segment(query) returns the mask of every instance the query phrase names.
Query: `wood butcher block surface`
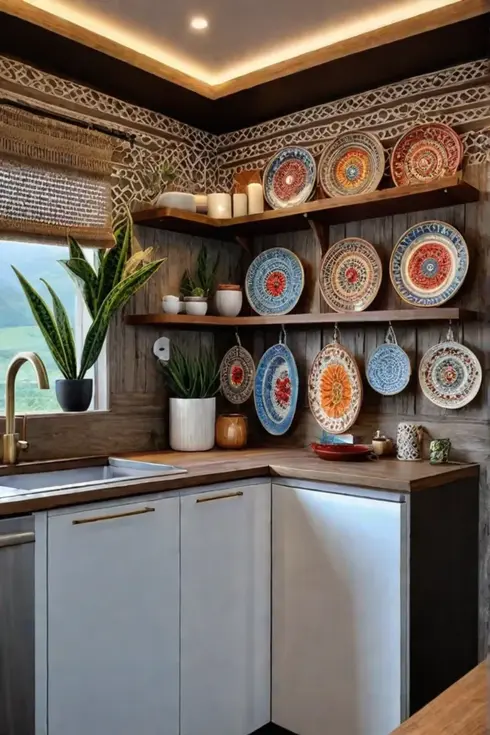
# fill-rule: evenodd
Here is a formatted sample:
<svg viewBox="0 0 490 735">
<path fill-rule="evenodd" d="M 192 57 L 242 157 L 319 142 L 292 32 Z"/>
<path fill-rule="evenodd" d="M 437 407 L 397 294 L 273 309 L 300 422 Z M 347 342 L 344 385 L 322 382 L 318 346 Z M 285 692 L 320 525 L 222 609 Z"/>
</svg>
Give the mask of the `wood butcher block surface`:
<svg viewBox="0 0 490 735">
<path fill-rule="evenodd" d="M 5 492 L 0 489 L 0 516 L 51 509 L 70 505 L 142 495 L 146 493 L 169 491 L 201 485 L 265 476 L 279 477 L 349 485 L 396 492 L 413 492 L 467 478 L 478 477 L 479 465 L 452 463 L 435 467 L 426 462 L 400 462 L 395 459 L 358 462 L 327 462 L 317 458 L 309 450 L 288 448 L 274 449 L 261 448 L 236 451 L 213 450 L 209 452 L 183 453 L 169 451 L 161 452 L 126 454 L 126 458 L 156 463 L 171 464 L 188 470 L 186 474 L 165 477 L 123 482 L 111 487 L 102 485 L 94 488 L 32 493 L 28 491 Z M 24 463 L 15 467 L 0 466 L 0 484 L 8 485 L 8 474 L 67 469 L 96 463 L 103 464 L 106 458 L 97 457 L 70 460 Z"/>
<path fill-rule="evenodd" d="M 486 735 L 488 731 L 488 690 L 489 684 L 487 666 L 485 662 L 474 669 L 399 727 L 391 735 Z"/>
</svg>

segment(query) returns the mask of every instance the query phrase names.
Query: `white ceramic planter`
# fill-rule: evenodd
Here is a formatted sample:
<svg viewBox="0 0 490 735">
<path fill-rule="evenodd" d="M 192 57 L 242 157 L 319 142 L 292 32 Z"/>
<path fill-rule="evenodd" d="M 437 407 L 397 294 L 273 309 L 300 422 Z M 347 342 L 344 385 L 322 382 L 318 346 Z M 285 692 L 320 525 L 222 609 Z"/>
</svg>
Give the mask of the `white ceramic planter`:
<svg viewBox="0 0 490 735">
<path fill-rule="evenodd" d="M 215 440 L 216 397 L 203 399 L 192 399 L 170 398 L 170 446 L 172 450 L 189 452 L 196 451 L 206 451 L 213 448 Z"/>
<path fill-rule="evenodd" d="M 216 301 L 216 307 L 220 316 L 231 317 L 235 317 L 240 313 L 243 302 L 243 296 L 242 291 L 232 290 L 218 290 L 215 297 Z"/>
<path fill-rule="evenodd" d="M 196 212 L 196 205 L 194 195 L 186 192 L 164 192 L 158 196 L 154 205 L 159 208 L 168 207 L 192 212 Z"/>
<path fill-rule="evenodd" d="M 208 303 L 207 299 L 199 297 L 185 297 L 184 301 L 185 303 L 185 309 L 187 314 L 195 316 L 202 316 L 206 315 L 208 308 Z"/>
</svg>

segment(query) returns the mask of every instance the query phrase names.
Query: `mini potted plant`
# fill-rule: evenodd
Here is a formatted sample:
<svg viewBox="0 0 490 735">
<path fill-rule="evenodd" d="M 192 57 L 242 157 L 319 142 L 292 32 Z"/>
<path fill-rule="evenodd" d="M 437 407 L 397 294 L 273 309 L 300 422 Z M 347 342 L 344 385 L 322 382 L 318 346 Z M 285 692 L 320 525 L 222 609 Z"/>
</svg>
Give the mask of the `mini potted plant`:
<svg viewBox="0 0 490 735">
<path fill-rule="evenodd" d="M 181 293 L 184 298 L 185 306 L 187 314 L 198 316 L 202 316 L 207 313 L 208 305 L 208 299 L 214 288 L 216 278 L 216 274 L 219 263 L 219 255 L 212 265 L 206 246 L 203 245 L 200 250 L 197 261 L 196 273 L 193 277 L 188 269 L 186 270 L 181 281 Z"/>
<path fill-rule="evenodd" d="M 93 380 L 85 377 L 87 372 L 96 362 L 104 344 L 112 317 L 156 272 L 166 259 L 147 262 L 152 252 L 152 248 L 130 255 L 133 230 L 132 221 L 129 217 L 114 233 L 115 244 L 109 251 L 99 251 L 99 265 L 97 271 L 91 266 L 79 244 L 73 238 L 69 238 L 69 259 L 60 261 L 80 289 L 92 321 L 84 342 L 82 353 L 78 363 L 73 332 L 67 313 L 61 301 L 49 283 L 42 279 L 52 298 L 51 310 L 40 295 L 17 269 L 13 268 L 25 294 L 35 320 L 60 371 L 64 377 L 56 382 L 56 395 L 63 411 L 85 411 L 90 407 L 93 391 Z"/>
<path fill-rule="evenodd" d="M 158 208 L 167 207 L 196 212 L 196 202 L 192 193 L 177 191 L 174 188 L 178 175 L 177 170 L 166 161 L 161 164 L 149 164 L 149 172 L 146 177 L 148 182 L 147 187 L 149 195 L 153 198 L 152 205 Z"/>
<path fill-rule="evenodd" d="M 219 390 L 219 367 L 214 355 L 210 350 L 202 350 L 194 356 L 186 354 L 174 345 L 171 351 L 171 356 L 168 362 L 159 361 L 168 388 L 171 395 L 169 402 L 169 446 L 176 451 L 206 451 L 213 448 L 215 439 L 216 397 Z"/>
</svg>

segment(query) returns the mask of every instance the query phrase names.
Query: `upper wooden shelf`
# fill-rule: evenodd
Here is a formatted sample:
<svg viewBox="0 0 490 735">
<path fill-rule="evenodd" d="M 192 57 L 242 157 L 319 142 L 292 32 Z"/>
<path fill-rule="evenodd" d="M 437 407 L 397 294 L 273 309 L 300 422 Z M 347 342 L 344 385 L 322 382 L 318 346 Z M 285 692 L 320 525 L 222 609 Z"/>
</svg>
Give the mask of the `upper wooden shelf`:
<svg viewBox="0 0 490 735">
<path fill-rule="evenodd" d="M 290 231 L 308 229 L 311 222 L 320 222 L 329 225 L 425 210 L 477 201 L 480 193 L 476 188 L 462 179 L 462 175 L 458 174 L 424 185 L 399 187 L 380 190 L 367 195 L 338 197 L 313 201 L 300 206 L 276 210 L 270 210 L 258 215 L 251 215 L 229 219 L 213 219 L 208 216 L 169 208 L 149 209 L 133 213 L 133 219 L 136 224 L 215 239 L 226 240 Z"/>
<path fill-rule="evenodd" d="M 188 329 L 215 328 L 223 327 L 230 328 L 279 326 L 284 325 L 294 326 L 302 328 L 313 327 L 325 324 L 357 324 L 399 322 L 452 321 L 467 321 L 476 318 L 476 312 L 454 307 L 429 308 L 354 312 L 343 313 L 291 314 L 280 316 L 247 316 L 231 318 L 227 317 L 213 316 L 168 315 L 163 313 L 134 315 L 126 316 L 126 323 L 132 325 L 141 325 Z"/>
</svg>

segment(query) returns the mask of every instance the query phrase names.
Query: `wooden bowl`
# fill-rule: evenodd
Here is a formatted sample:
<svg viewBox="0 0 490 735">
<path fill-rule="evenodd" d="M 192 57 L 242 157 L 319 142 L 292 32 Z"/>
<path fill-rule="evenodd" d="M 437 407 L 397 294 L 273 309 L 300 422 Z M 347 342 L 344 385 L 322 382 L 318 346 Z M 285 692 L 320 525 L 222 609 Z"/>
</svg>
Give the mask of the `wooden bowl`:
<svg viewBox="0 0 490 735">
<path fill-rule="evenodd" d="M 348 444 L 324 444 L 312 443 L 311 448 L 319 458 L 329 461 L 354 461 L 366 459 L 372 451 L 371 447 L 366 445 L 356 444 L 352 445 Z"/>
</svg>

